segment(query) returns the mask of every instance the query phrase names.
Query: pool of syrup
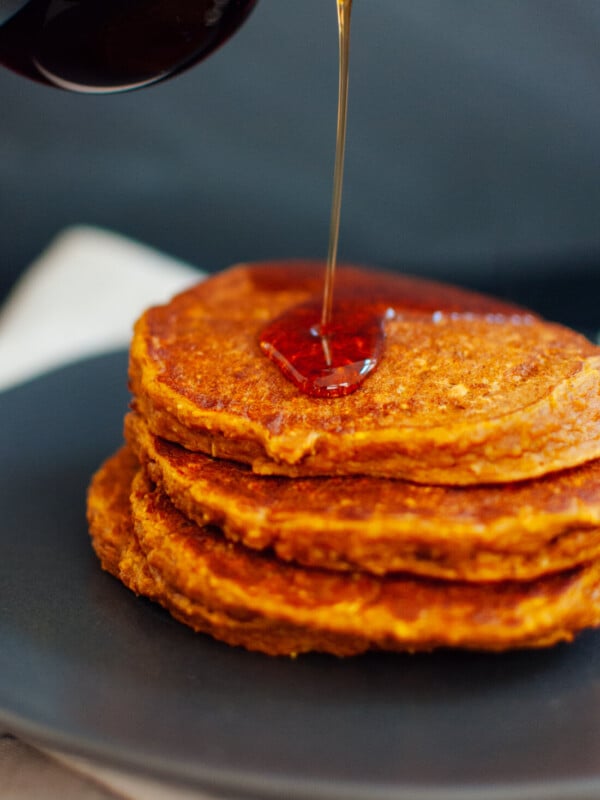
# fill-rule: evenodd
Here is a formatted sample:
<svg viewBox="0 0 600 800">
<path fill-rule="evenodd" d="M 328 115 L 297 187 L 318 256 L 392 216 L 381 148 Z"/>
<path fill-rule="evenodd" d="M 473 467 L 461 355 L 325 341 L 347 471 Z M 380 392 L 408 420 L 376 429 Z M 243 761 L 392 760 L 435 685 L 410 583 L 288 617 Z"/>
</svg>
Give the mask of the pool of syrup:
<svg viewBox="0 0 600 800">
<path fill-rule="evenodd" d="M 263 329 L 260 338 L 260 348 L 302 392 L 313 397 L 331 398 L 343 396 L 355 391 L 376 368 L 384 354 L 386 321 L 412 317 L 427 318 L 434 324 L 457 319 L 484 318 L 491 323 L 528 324 L 533 316 L 520 307 L 489 296 L 458 287 L 420 278 L 353 267 L 342 267 L 338 271 L 330 321 L 323 325 L 321 297 L 317 296 L 286 311 Z M 286 265 L 285 276 L 287 286 L 305 285 L 307 276 L 306 265 Z M 274 290 L 281 289 L 281 276 L 271 270 Z M 262 274 L 262 280 L 269 282 L 268 274 Z"/>
</svg>

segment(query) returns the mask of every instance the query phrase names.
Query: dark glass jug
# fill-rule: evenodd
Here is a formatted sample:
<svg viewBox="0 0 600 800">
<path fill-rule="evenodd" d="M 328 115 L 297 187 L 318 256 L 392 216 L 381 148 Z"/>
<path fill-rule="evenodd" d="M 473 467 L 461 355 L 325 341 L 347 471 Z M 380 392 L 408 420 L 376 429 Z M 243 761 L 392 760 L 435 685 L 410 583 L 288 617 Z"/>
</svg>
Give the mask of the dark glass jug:
<svg viewBox="0 0 600 800">
<path fill-rule="evenodd" d="M 0 0 L 0 63 L 34 80 L 69 90 L 91 93 L 107 93 L 139 88 L 159 81 L 183 71 L 212 53 L 241 25 L 256 4 L 257 0 Z"/>
</svg>

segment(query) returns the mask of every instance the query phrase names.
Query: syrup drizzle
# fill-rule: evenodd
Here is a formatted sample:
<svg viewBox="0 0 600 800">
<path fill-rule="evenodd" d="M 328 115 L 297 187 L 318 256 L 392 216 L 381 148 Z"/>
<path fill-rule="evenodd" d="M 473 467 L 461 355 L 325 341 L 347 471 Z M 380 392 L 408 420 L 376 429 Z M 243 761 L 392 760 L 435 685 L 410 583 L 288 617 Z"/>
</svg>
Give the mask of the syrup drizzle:
<svg viewBox="0 0 600 800">
<path fill-rule="evenodd" d="M 362 303 L 353 298 L 346 299 L 342 296 L 336 298 L 335 311 L 331 321 L 326 327 L 319 321 L 322 310 L 319 300 L 309 301 L 294 307 L 270 324 L 262 333 L 261 342 L 263 352 L 277 364 L 284 375 L 296 384 L 303 393 L 317 397 L 337 397 L 353 392 L 376 367 L 383 349 L 385 313 L 381 313 L 381 304 Z"/>
<path fill-rule="evenodd" d="M 352 0 L 336 0 L 339 38 L 339 75 L 337 129 L 329 244 L 322 305 L 312 302 L 291 309 L 268 326 L 261 335 L 260 344 L 263 351 L 304 394 L 320 397 L 336 397 L 353 392 L 375 368 L 382 352 L 384 336 L 382 318 L 357 302 L 344 302 L 334 308 L 334 286 L 338 250 L 347 121 L 350 27 Z"/>
<path fill-rule="evenodd" d="M 339 44 L 339 75 L 337 128 L 332 201 L 328 252 L 321 319 L 323 337 L 327 336 L 327 328 L 332 324 L 333 296 L 339 237 L 347 124 L 350 31 L 350 24 L 352 5 L 352 0 L 337 0 Z"/>
</svg>

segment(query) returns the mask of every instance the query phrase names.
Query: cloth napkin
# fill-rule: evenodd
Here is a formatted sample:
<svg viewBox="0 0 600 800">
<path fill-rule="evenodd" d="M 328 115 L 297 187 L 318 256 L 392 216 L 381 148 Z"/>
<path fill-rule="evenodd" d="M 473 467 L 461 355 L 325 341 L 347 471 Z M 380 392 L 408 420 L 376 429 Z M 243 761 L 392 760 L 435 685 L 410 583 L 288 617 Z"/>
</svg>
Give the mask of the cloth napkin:
<svg viewBox="0 0 600 800">
<path fill-rule="evenodd" d="M 62 232 L 22 276 L 0 311 L 0 389 L 7 388 L 48 370 L 83 357 L 128 346 L 134 321 L 147 306 L 161 302 L 205 275 L 190 266 L 119 235 L 91 227 L 75 227 Z"/>
<path fill-rule="evenodd" d="M 147 306 L 168 300 L 172 295 L 202 278 L 204 274 L 190 266 L 116 234 L 91 227 L 74 227 L 60 234 L 25 273 L 0 310 L 0 390 L 8 388 L 49 370 L 84 357 L 126 347 L 130 339 L 133 322 Z M 37 748 L 14 737 L 11 731 L 0 728 L 0 795 L 14 800 L 60 798 L 64 800 L 105 800 L 114 796 L 136 800 L 158 800 L 167 797 L 176 800 L 208 800 L 208 795 L 118 771 L 82 758 Z"/>
</svg>

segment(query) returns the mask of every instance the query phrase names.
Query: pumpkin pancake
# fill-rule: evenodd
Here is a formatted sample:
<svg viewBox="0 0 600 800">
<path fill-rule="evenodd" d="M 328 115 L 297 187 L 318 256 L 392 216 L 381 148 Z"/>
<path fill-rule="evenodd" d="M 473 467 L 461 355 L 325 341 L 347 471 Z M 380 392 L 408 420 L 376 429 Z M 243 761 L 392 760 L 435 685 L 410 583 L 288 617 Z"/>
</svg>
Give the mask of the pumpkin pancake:
<svg viewBox="0 0 600 800">
<path fill-rule="evenodd" d="M 348 292 L 390 306 L 384 316 L 385 348 L 379 367 L 353 394 L 328 400 L 303 395 L 258 348 L 261 331 L 280 313 L 319 295 L 323 265 L 285 262 L 236 266 L 175 297 L 169 304 L 148 310 L 136 324 L 131 350 L 130 379 L 136 407 L 156 434 L 193 450 L 250 464 L 255 472 L 290 476 L 360 474 L 394 477 L 429 484 L 463 485 L 517 481 L 572 467 L 600 457 L 600 349 L 572 330 L 542 320 L 499 301 L 442 284 L 348 267 L 340 269 L 335 290 L 342 299 Z"/>
<path fill-rule="evenodd" d="M 292 479 L 276 476 L 257 476 L 246 466 L 191 452 L 152 434 L 142 417 L 132 412 L 125 419 L 126 438 L 141 463 L 181 512 L 199 524 L 217 524 L 228 538 L 255 549 L 273 548 L 281 559 L 331 569 L 361 569 L 378 574 L 399 571 L 441 578 L 480 581 L 514 579 L 525 580 L 565 569 L 600 556 L 600 460 L 544 478 L 502 486 L 465 487 L 431 487 L 398 480 L 360 476 Z"/>
<path fill-rule="evenodd" d="M 224 539 L 214 528 L 198 526 L 178 512 L 166 496 L 136 466 L 123 450 L 104 465 L 93 479 L 89 494 L 91 536 L 97 551 L 111 553 L 103 564 L 133 590 L 157 600 L 179 620 L 228 643 L 279 655 L 318 650 L 346 656 L 369 649 L 428 650 L 442 646 L 498 650 L 514 647 L 537 647 L 571 639 L 577 630 L 600 623 L 600 564 L 596 562 L 527 583 L 473 584 L 396 576 L 378 577 L 357 572 L 349 574 L 286 564 L 267 554 L 254 552 Z"/>
<path fill-rule="evenodd" d="M 129 499 L 132 479 L 139 468 L 136 458 L 128 448 L 124 447 L 103 464 L 93 477 L 87 494 L 87 516 L 92 545 L 101 563 L 102 568 L 121 579 L 138 595 L 142 594 L 152 599 L 159 599 L 158 589 L 145 561 L 133 532 Z"/>
</svg>

